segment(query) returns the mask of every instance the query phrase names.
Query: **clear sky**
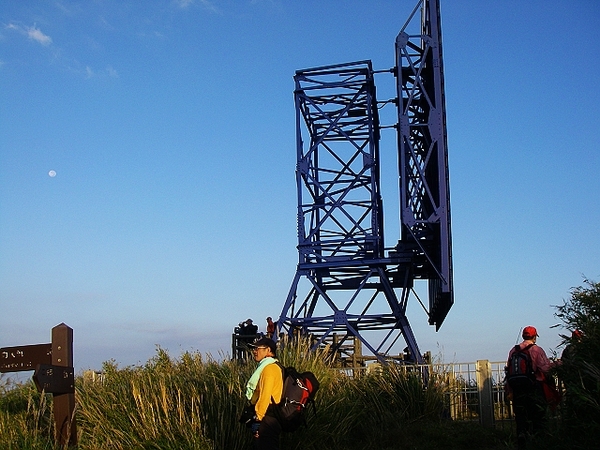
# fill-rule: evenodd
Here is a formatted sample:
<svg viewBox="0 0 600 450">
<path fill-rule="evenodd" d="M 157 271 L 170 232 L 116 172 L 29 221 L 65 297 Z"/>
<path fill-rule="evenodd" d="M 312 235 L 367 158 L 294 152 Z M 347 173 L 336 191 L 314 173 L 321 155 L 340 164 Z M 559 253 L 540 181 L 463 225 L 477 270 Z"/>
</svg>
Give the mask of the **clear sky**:
<svg viewBox="0 0 600 450">
<path fill-rule="evenodd" d="M 317 0 L 4 1 L 0 7 L 0 347 L 50 342 L 50 329 L 62 321 L 74 329 L 76 369 L 100 368 L 103 361 L 113 359 L 122 366 L 146 362 L 160 345 L 174 357 L 189 349 L 220 356 L 230 352 L 232 327 L 251 316 L 264 331 L 266 315 L 279 316 L 297 263 L 293 74 L 297 69 L 369 59 L 377 70 L 394 66 L 394 40 L 417 0 Z M 441 0 L 447 109 L 456 304 L 437 333 L 418 304 L 410 304 L 408 316 L 420 347 L 448 361 L 503 360 L 524 325 L 537 326 L 541 344 L 550 354 L 560 341 L 554 310 L 585 277 L 600 280 L 600 75 L 600 2 L 593 0 Z M 384 132 L 382 144 L 382 181 L 388 246 L 398 239 L 396 150 L 392 131 Z M 381 73 L 376 80 L 380 101 L 390 91 L 394 78 Z"/>
</svg>

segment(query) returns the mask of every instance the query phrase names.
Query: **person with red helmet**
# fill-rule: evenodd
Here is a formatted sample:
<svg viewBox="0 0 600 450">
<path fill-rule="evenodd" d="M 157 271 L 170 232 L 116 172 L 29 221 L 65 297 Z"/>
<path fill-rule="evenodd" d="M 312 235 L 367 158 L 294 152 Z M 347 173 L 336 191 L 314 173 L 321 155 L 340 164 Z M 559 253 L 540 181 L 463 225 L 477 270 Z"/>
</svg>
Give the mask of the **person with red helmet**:
<svg viewBox="0 0 600 450">
<path fill-rule="evenodd" d="M 529 387 L 511 388 L 507 383 L 506 390 L 508 398 L 512 399 L 513 409 L 517 426 L 518 448 L 525 448 L 527 436 L 537 433 L 544 429 L 547 405 L 544 388 L 548 372 L 554 366 L 542 348 L 535 343 L 539 336 L 535 327 L 526 325 L 522 333 L 523 341 L 511 349 L 508 356 L 508 366 L 510 364 L 513 354 L 519 350 L 524 351 L 529 354 L 535 378 L 535 382 Z"/>
</svg>

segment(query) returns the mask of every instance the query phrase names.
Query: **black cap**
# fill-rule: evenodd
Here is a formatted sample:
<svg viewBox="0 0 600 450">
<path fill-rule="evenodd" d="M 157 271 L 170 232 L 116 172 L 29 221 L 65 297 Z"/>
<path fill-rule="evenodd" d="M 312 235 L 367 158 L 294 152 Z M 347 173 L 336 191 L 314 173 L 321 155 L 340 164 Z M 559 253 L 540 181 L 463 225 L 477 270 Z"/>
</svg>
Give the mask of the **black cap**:
<svg viewBox="0 0 600 450">
<path fill-rule="evenodd" d="M 275 355 L 276 351 L 276 343 L 271 339 L 265 337 L 260 339 L 259 339 L 253 343 L 247 345 L 250 347 L 266 347 L 270 348 L 271 352 Z"/>
</svg>

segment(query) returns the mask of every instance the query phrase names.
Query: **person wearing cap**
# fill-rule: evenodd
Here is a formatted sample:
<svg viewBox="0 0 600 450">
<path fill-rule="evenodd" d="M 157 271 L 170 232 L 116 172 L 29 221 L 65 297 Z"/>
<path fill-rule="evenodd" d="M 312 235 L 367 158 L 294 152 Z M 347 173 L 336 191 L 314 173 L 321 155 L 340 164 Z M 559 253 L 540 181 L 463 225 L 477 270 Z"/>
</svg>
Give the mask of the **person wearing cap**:
<svg viewBox="0 0 600 450">
<path fill-rule="evenodd" d="M 536 382 L 532 388 L 518 392 L 513 392 L 509 385 L 506 385 L 507 395 L 513 402 L 513 410 L 516 422 L 518 442 L 518 448 L 524 448 L 526 436 L 540 431 L 544 428 L 546 409 L 546 400 L 544 394 L 544 388 L 543 384 L 546 380 L 546 375 L 553 366 L 553 364 L 548 358 L 544 350 L 536 344 L 537 339 L 539 336 L 535 327 L 531 326 L 526 326 L 523 330 L 522 334 L 523 340 L 519 345 L 521 351 L 525 349 L 529 353 L 535 375 Z M 510 351 L 508 357 L 508 364 L 510 364 L 511 357 L 516 350 L 513 346 Z"/>
<path fill-rule="evenodd" d="M 267 414 L 267 409 L 271 403 L 280 403 L 283 389 L 283 379 L 281 367 L 277 364 L 276 353 L 276 344 L 271 338 L 262 338 L 249 345 L 252 350 L 254 360 L 260 363 L 247 383 L 246 392 L 246 397 L 255 408 L 255 415 L 251 425 L 255 448 L 259 450 L 279 450 L 279 438 L 281 431 L 281 426 L 276 418 Z"/>
</svg>

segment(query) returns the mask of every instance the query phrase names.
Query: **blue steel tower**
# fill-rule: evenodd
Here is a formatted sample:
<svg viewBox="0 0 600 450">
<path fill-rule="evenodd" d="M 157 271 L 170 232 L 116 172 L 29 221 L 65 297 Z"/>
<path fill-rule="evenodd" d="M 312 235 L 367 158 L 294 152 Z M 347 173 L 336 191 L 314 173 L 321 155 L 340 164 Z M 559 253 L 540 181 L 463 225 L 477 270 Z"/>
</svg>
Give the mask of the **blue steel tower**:
<svg viewBox="0 0 600 450">
<path fill-rule="evenodd" d="M 394 246 L 386 248 L 384 241 L 383 206 L 380 188 L 380 136 L 379 109 L 371 60 L 299 70 L 295 74 L 296 141 L 297 155 L 296 176 L 298 199 L 298 266 L 278 322 L 278 331 L 291 335 L 298 333 L 312 336 L 314 347 L 329 345 L 342 362 L 362 358 L 363 347 L 378 360 L 390 359 L 393 346 L 403 337 L 411 361 L 422 362 L 423 358 L 406 315 L 409 298 L 415 295 L 414 280 L 427 280 L 429 323 L 439 329 L 453 303 L 449 186 L 439 0 L 420 0 L 396 39 L 396 66 L 388 72 L 396 77 L 397 133 L 400 203 L 400 238 Z M 416 21 L 418 29 L 410 34 Z"/>
</svg>

